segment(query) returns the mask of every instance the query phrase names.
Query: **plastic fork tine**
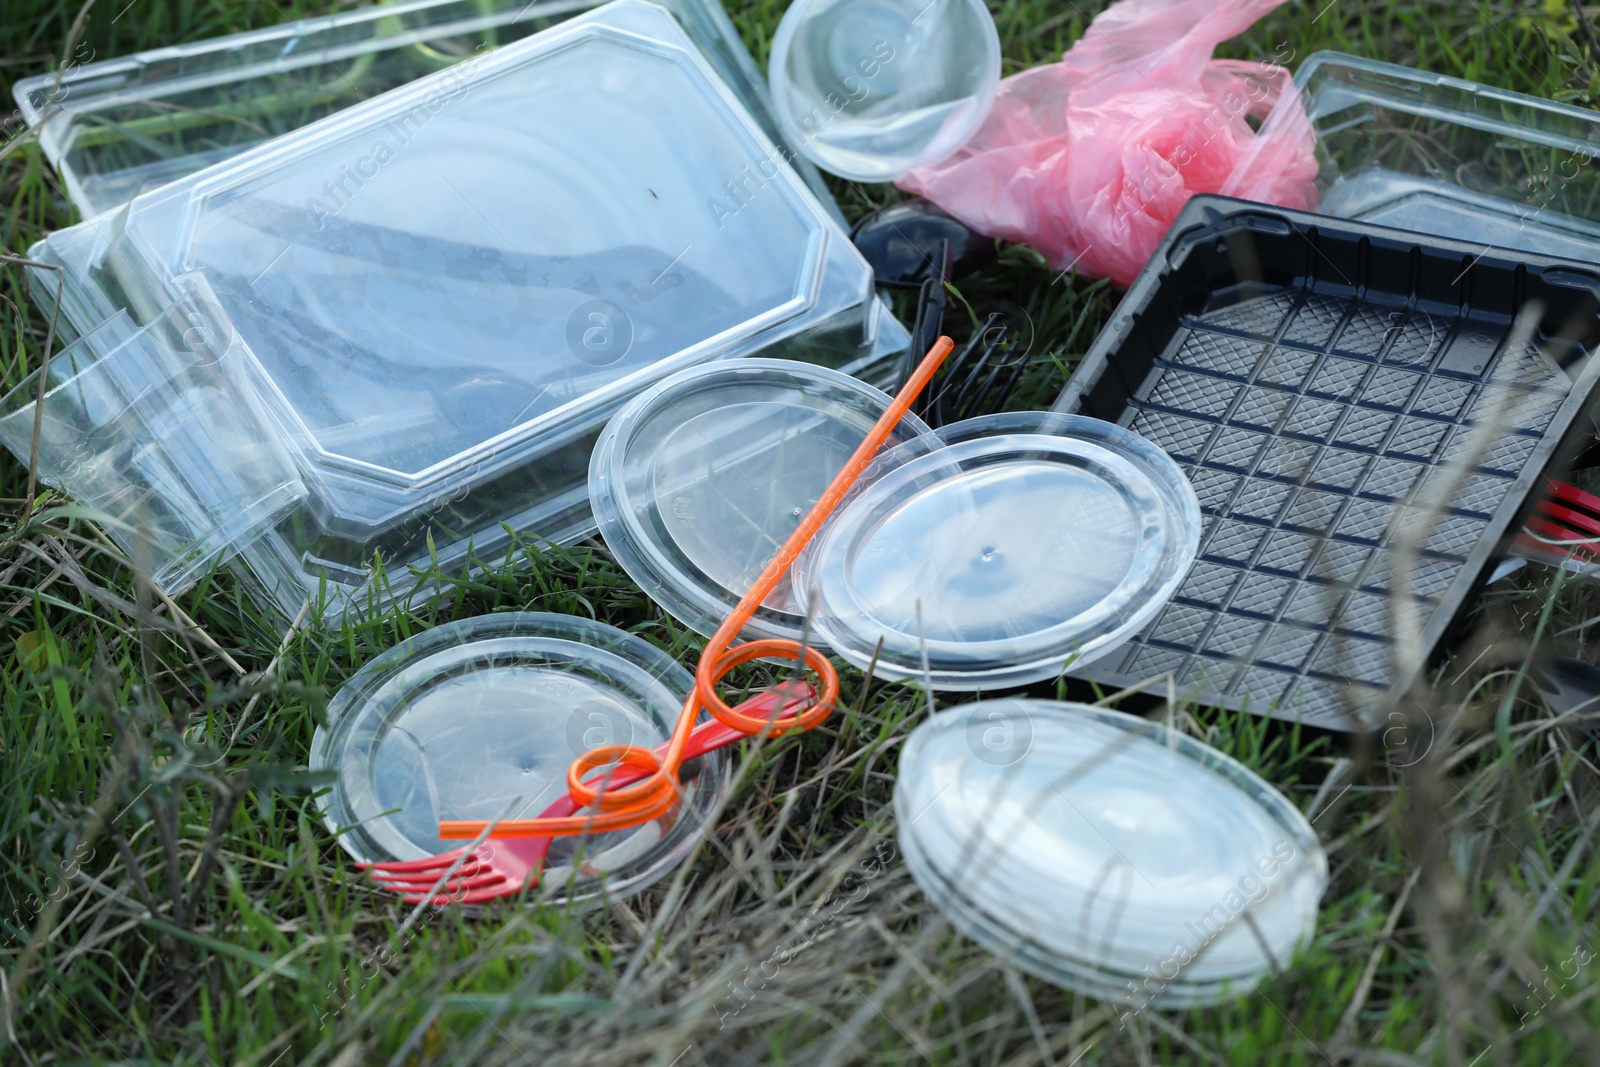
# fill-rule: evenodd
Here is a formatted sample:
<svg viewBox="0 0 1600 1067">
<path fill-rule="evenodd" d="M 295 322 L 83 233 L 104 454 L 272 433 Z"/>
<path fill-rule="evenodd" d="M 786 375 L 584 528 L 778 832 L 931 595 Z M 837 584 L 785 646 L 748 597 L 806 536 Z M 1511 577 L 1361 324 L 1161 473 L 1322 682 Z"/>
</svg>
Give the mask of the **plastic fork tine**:
<svg viewBox="0 0 1600 1067">
<path fill-rule="evenodd" d="M 1529 516 L 1515 542 L 1515 553 L 1533 560 L 1553 565 L 1571 562 L 1590 568 L 1600 557 L 1600 498 L 1558 479 L 1547 479 L 1545 492 L 1535 503 L 1533 514 Z"/>
<path fill-rule="evenodd" d="M 1548 498 L 1559 501 L 1573 507 L 1582 509 L 1594 515 L 1600 516 L 1600 498 L 1563 481 L 1550 479 L 1546 495 Z"/>
<path fill-rule="evenodd" d="M 384 888 L 399 894 L 419 895 L 432 893 L 442 895 L 457 896 L 487 888 L 503 887 L 512 881 L 506 875 L 498 872 L 488 872 L 469 880 L 451 880 L 443 884 L 427 881 L 390 883 L 383 883 Z M 520 879 L 514 888 L 521 890 Z"/>
<path fill-rule="evenodd" d="M 428 889 L 440 881 L 438 876 L 426 874 L 394 874 L 386 872 L 373 872 L 372 879 L 388 886 L 414 886 L 420 889 Z M 500 873 L 493 867 L 486 864 L 477 864 L 472 869 L 452 873 L 445 885 L 475 885 L 484 878 L 500 877 Z"/>
<path fill-rule="evenodd" d="M 1567 528 L 1536 516 L 1527 520 L 1525 532 L 1518 540 L 1519 547 L 1536 555 L 1579 557 L 1582 563 L 1600 555 L 1600 537 Z"/>
<path fill-rule="evenodd" d="M 399 873 L 392 870 L 375 870 L 370 874 L 374 881 L 380 881 L 386 885 L 408 885 L 431 886 L 442 877 L 445 870 L 435 873 L 430 870 L 423 872 L 416 870 L 403 870 Z M 460 881 L 494 872 L 494 868 L 487 864 L 468 864 L 460 870 L 450 870 L 450 881 Z"/>
<path fill-rule="evenodd" d="M 1538 512 L 1544 517 L 1555 520 L 1571 528 L 1592 535 L 1600 535 L 1600 517 L 1596 517 L 1568 507 L 1563 506 L 1547 499 L 1541 499 L 1537 505 Z"/>
<path fill-rule="evenodd" d="M 446 852 L 409 861 L 392 861 L 376 863 L 356 863 L 357 868 L 368 870 L 378 870 L 394 872 L 413 871 L 444 870 L 465 853 L 466 849 L 458 848 Z"/>
<path fill-rule="evenodd" d="M 414 905 L 428 902 L 436 906 L 443 906 L 451 904 L 473 905 L 486 903 L 509 896 L 513 896 L 522 891 L 520 886 L 509 892 L 503 889 L 484 889 L 457 896 L 435 896 L 430 898 L 420 894 L 407 894 L 402 896 L 403 902 Z"/>
</svg>

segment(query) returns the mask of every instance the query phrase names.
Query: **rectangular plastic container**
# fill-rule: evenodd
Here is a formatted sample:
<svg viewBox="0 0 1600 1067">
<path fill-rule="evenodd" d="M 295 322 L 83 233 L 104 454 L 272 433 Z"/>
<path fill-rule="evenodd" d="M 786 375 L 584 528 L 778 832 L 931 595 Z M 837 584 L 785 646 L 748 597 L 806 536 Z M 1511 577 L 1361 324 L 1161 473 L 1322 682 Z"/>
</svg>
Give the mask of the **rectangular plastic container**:
<svg viewBox="0 0 1600 1067">
<path fill-rule="evenodd" d="M 291 509 L 306 492 L 286 450 L 276 439 L 249 387 L 237 338 L 214 329 L 207 310 L 193 301 L 174 306 L 141 329 L 122 311 L 49 360 L 40 414 L 40 372 L 36 372 L 0 400 L 0 441 L 25 463 L 31 458 L 38 413 L 38 477 L 49 485 L 71 486 L 75 504 L 94 513 L 140 569 L 162 588 L 182 589 L 254 531 Z"/>
<path fill-rule="evenodd" d="M 18 80 L 12 91 L 25 120 L 39 130 L 41 148 L 61 177 L 69 197 L 87 217 L 113 209 L 144 193 L 358 103 L 552 26 L 599 5 L 595 0 L 400 0 L 188 44 L 160 48 L 72 67 L 58 82 L 55 72 Z M 702 54 L 775 142 L 783 136 L 772 116 L 765 81 L 718 0 L 660 0 L 699 47 Z M 842 224 L 819 173 L 798 154 L 792 163 Z"/>
<path fill-rule="evenodd" d="M 518 535 L 567 543 L 594 531 L 585 482 L 592 443 L 609 414 L 642 388 L 683 366 L 758 353 L 802 358 L 857 372 L 904 348 L 905 334 L 874 297 L 871 269 L 669 13 L 643 0 L 619 1 L 406 85 L 137 197 L 125 207 L 50 236 L 30 254 L 64 269 L 63 317 L 87 342 L 76 360 L 140 361 L 142 346 L 100 346 L 96 326 L 125 312 L 138 330 L 180 305 L 201 309 L 195 334 L 211 348 L 232 351 L 304 487 L 285 511 L 233 537 L 229 548 L 273 602 L 291 618 L 308 596 L 333 616 L 353 605 L 378 608 L 406 597 L 431 574 L 497 563 Z M 209 462 L 182 433 L 150 441 L 183 470 Z M 52 297 L 58 274 L 36 271 L 34 295 Z M 137 366 L 103 373 L 138 378 Z"/>
<path fill-rule="evenodd" d="M 1114 421 L 1145 436 L 1180 461 L 1200 497 L 1204 524 L 1199 559 L 1162 615 L 1127 647 L 1082 672 L 1105 685 L 1123 686 L 1172 670 L 1182 692 L 1204 702 L 1342 729 L 1367 728 L 1379 694 L 1405 688 L 1438 653 L 1536 494 L 1544 472 L 1584 444 L 1600 372 L 1600 268 L 1256 204 L 1205 195 L 1192 199 L 1060 396 L 1055 409 Z M 1407 574 L 1411 595 L 1403 601 L 1392 577 L 1410 529 L 1429 514 L 1436 515 Z M 1517 352 L 1505 346 L 1515 316 L 1532 300 L 1544 307 L 1534 343 Z M 1416 611 L 1417 639 L 1397 648 L 1395 607 Z M 1470 471 L 1475 429 L 1488 422 L 1494 434 Z M 1463 479 L 1437 509 L 1432 505 L 1459 472 Z"/>
<path fill-rule="evenodd" d="M 1317 137 L 1321 213 L 1408 229 L 1471 242 L 1600 262 L 1600 113 L 1428 72 L 1334 52 L 1311 55 L 1294 74 L 1304 113 Z M 1286 96 L 1265 122 L 1268 129 L 1301 121 L 1295 99 Z"/>
</svg>

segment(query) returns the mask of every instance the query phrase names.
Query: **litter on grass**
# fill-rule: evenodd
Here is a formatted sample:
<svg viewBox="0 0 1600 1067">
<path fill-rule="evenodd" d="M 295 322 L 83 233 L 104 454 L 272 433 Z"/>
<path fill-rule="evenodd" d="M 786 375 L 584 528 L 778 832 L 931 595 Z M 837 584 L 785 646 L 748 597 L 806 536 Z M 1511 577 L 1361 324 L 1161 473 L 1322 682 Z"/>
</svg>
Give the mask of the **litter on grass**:
<svg viewBox="0 0 1600 1067">
<path fill-rule="evenodd" d="M 30 254 L 60 271 L 60 315 L 78 339 L 0 403 L 0 442 L 107 520 L 140 569 L 176 592 L 221 559 L 286 616 L 318 597 L 323 622 L 404 599 L 431 570 L 486 564 L 519 531 L 574 541 L 596 528 L 623 567 L 670 615 L 710 638 L 694 674 L 639 637 L 584 618 L 500 613 L 435 627 L 365 665 L 336 695 L 309 762 L 334 774 L 321 804 L 329 828 L 378 883 L 411 901 L 486 903 L 540 885 L 559 900 L 639 892 L 686 858 L 727 796 L 731 762 L 722 750 L 748 737 L 812 729 L 840 695 L 828 650 L 883 679 L 985 691 L 1060 679 L 1065 671 L 1114 686 L 1169 672 L 1185 697 L 1341 729 L 1369 726 L 1363 711 L 1409 684 L 1444 645 L 1553 468 L 1588 444 L 1600 367 L 1600 246 L 1587 163 L 1600 153 L 1600 115 L 1353 57 L 1317 55 L 1291 80 L 1277 65 L 1211 59 L 1280 0 L 1122 0 L 1060 62 L 999 82 L 999 37 L 987 10 L 973 0 L 797 0 L 773 43 L 770 103 L 722 8 L 709 0 L 620 0 L 530 36 L 536 18 L 565 17 L 577 6 L 417 0 L 42 77 L 18 85 L 43 146 L 85 213 L 107 212 L 50 236 Z M 1279 791 L 1218 751 L 1151 720 L 1048 700 L 986 700 L 946 710 L 917 725 L 903 748 L 894 795 L 902 852 L 930 902 L 977 942 L 1044 980 L 1137 1009 L 1202 1005 L 1251 990 L 1308 942 L 1329 873 L 1316 836 Z M 993 252 L 972 231 L 1028 242 L 1058 267 L 1134 283 L 1052 411 L 961 417 L 1002 404 L 1018 377 L 998 318 L 933 385 L 953 345 L 939 337 L 957 264 L 971 267 Z M 857 180 L 899 180 L 945 206 L 959 223 L 924 205 L 880 212 L 854 238 L 806 160 Z M 787 660 L 817 683 L 792 680 L 731 707 L 718 691 L 744 663 Z M 1583 535 L 1587 497 L 1560 487 L 1532 520 Z M 874 282 L 918 289 L 912 358 L 905 332 L 873 295 Z M 1545 690 L 1552 706 L 1582 703 L 1570 663 Z M 371 98 L 347 107 L 318 91 L 331 74 Z M 1324 214 L 1202 196 L 1198 190 L 1308 207 Z M 56 273 L 36 271 L 36 294 L 53 302 Z M 347 76 L 321 45 L 360 58 Z"/>
<path fill-rule="evenodd" d="M 292 619 L 309 597 L 330 622 L 346 610 L 377 611 L 405 599 L 437 568 L 456 574 L 503 557 L 517 529 L 560 543 L 593 533 L 586 483 L 591 446 L 610 413 L 644 388 L 684 366 L 759 353 L 786 354 L 867 374 L 896 355 L 906 336 L 872 295 L 870 270 L 823 206 L 789 167 L 771 167 L 754 196 L 734 196 L 726 189 L 771 155 L 771 142 L 669 13 L 641 0 L 623 0 L 412 83 L 136 197 L 117 211 L 50 235 L 30 255 L 62 271 L 36 271 L 36 294 L 51 297 L 63 277 L 62 322 L 87 335 L 82 360 L 113 359 L 106 376 L 143 377 L 140 346 L 100 352 L 94 327 L 125 308 L 138 327 L 178 303 L 205 308 L 203 345 L 218 352 L 238 345 L 240 366 L 268 414 L 267 445 L 288 450 L 304 489 L 222 546 L 260 597 Z M 219 459 L 156 427 L 148 436 L 164 463 L 198 479 Z M 164 486 L 128 469 L 127 494 L 161 507 Z"/>
</svg>

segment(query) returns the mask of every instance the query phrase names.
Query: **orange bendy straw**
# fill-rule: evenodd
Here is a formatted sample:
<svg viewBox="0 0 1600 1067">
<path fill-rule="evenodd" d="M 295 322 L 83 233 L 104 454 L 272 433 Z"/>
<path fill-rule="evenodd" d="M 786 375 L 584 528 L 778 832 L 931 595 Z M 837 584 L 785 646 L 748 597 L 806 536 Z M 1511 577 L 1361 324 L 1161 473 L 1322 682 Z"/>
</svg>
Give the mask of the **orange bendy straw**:
<svg viewBox="0 0 1600 1067">
<path fill-rule="evenodd" d="M 707 643 L 696 672 L 695 687 L 686 700 L 664 756 L 635 745 L 606 745 L 583 753 L 568 769 L 568 786 L 572 801 L 592 814 L 502 821 L 447 820 L 438 825 L 442 839 L 474 839 L 487 831 L 490 838 L 538 838 L 608 832 L 647 824 L 667 813 L 676 802 L 681 787 L 678 775 L 702 705 L 720 723 L 750 736 L 764 731 L 771 736 L 812 728 L 832 713 L 841 686 L 835 668 L 819 650 L 788 639 L 764 639 L 728 647 L 848 492 L 954 348 L 952 339 L 941 335 L 825 491 Z M 822 691 L 806 709 L 770 718 L 755 718 L 730 708 L 717 693 L 717 685 L 734 667 L 767 656 L 798 660 L 818 674 Z M 642 770 L 647 776 L 623 788 L 605 789 L 605 775 L 593 786 L 583 781 L 587 773 L 614 765 Z"/>
</svg>

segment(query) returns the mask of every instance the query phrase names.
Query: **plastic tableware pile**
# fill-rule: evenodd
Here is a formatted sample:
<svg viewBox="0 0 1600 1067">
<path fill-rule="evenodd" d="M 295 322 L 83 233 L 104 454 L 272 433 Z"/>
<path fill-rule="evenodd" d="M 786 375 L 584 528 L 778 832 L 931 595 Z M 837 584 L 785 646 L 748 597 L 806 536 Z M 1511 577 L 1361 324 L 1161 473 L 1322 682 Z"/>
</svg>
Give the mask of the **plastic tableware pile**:
<svg viewBox="0 0 1600 1067">
<path fill-rule="evenodd" d="M 590 475 L 597 513 L 618 557 L 672 613 L 702 632 L 735 601 L 714 637 L 739 629 L 759 647 L 814 621 L 818 635 L 853 663 L 876 656 L 879 673 L 958 690 L 1039 680 L 1116 647 L 1160 609 L 1195 555 L 1199 504 L 1171 459 L 1130 432 L 1096 420 L 1034 412 L 992 416 L 929 432 L 903 415 L 914 388 L 895 400 L 809 365 L 770 360 L 683 371 L 640 397 L 607 426 Z M 1086 993 L 1169 1005 L 1206 1002 L 1243 991 L 1289 958 L 1310 934 L 1326 871 L 1314 836 L 1288 802 L 1255 776 L 1206 746 L 1126 715 L 1041 701 L 972 703 L 930 718 L 908 739 L 895 799 L 908 866 L 933 903 L 979 941 L 1041 976 Z M 480 902 L 524 892 L 539 877 L 556 815 L 583 814 L 574 799 L 531 822 L 503 795 L 553 780 L 547 771 L 538 783 L 512 778 L 472 801 L 410 806 L 449 823 L 449 835 L 533 836 L 427 862 L 378 863 L 376 878 L 409 898 Z M 592 857 L 579 873 L 586 893 L 608 874 L 608 892 L 629 891 L 675 857 L 672 834 L 703 809 L 711 788 L 692 783 L 668 815 L 643 827 L 598 835 L 582 846 Z M 568 771 L 569 788 L 609 763 L 625 788 L 655 773 L 612 742 Z M 611 721 L 575 696 L 532 716 L 549 724 Z M 790 585 L 774 581 L 774 565 L 804 542 L 805 524 L 826 515 Z M 511 722 L 528 740 L 527 760 L 558 761 L 572 751 Z M 432 676 L 426 657 L 395 651 L 410 680 Z M 343 780 L 327 818 L 340 828 L 353 817 Z M 1175 962 L 1158 987 L 1128 988 L 1171 956 Z M 384 670 L 381 660 L 353 691 L 367 702 Z M 362 787 L 370 776 L 358 744 L 347 759 Z M 1173 937 L 1198 924 L 1189 953 L 1173 955 Z M 868 426 L 885 442 L 897 431 L 904 440 L 873 457 Z M 843 497 L 839 465 L 860 470 L 858 487 Z M 1218 897 L 1218 913 L 1195 905 L 1207 891 Z M 726 661 L 715 640 L 702 662 Z M 722 744 L 757 733 L 723 729 Z M 696 783 L 723 770 L 721 761 L 708 763 Z M 931 357 L 918 372 L 923 386 L 934 371 Z M 588 817 L 604 817 L 606 790 Z M 476 684 L 497 692 L 492 674 Z"/>
<path fill-rule="evenodd" d="M 722 11 L 703 0 L 620 1 L 287 134 L 205 150 L 144 139 L 147 166 L 82 153 L 76 135 L 127 102 L 82 85 L 46 143 L 77 203 L 121 209 L 50 236 L 33 254 L 62 272 L 61 312 L 81 336 L 40 381 L 0 402 L 0 439 L 20 455 L 37 444 L 44 478 L 143 527 L 157 581 L 176 588 L 228 554 L 290 615 L 314 588 L 337 586 L 329 617 L 366 597 L 379 607 L 415 588 L 404 563 L 465 566 L 521 526 L 567 541 L 598 527 L 619 563 L 671 616 L 710 639 L 694 675 L 644 640 L 592 621 L 537 614 L 496 615 L 437 627 L 375 658 L 340 691 L 314 741 L 311 765 L 336 772 L 323 814 L 347 851 L 405 899 L 485 903 L 543 886 L 562 901 L 637 892 L 681 862 L 727 794 L 730 744 L 814 727 L 831 712 L 840 684 L 826 651 L 881 677 L 948 691 L 993 690 L 1083 675 L 1123 684 L 1167 670 L 1211 700 L 1340 725 L 1352 682 L 1372 693 L 1393 668 L 1380 615 L 1399 518 L 1512 392 L 1514 414 L 1420 550 L 1414 593 L 1437 644 L 1586 407 L 1600 369 L 1581 365 L 1600 340 L 1600 282 L 1579 258 L 1600 247 L 1600 219 L 1565 181 L 1529 216 L 1527 158 L 1598 141 L 1592 114 L 1349 57 L 1315 56 L 1299 70 L 1211 60 L 1212 50 L 1282 1 L 1122 0 L 1060 62 L 1000 82 L 998 32 L 977 0 L 797 0 L 781 20 L 770 57 L 771 110 Z M 1311 935 L 1328 866 L 1311 828 L 1285 797 L 1230 758 L 1163 725 L 1080 704 L 983 700 L 929 716 L 906 740 L 894 797 L 906 865 L 935 907 L 988 949 L 1061 986 L 1130 1004 L 1182 1007 L 1241 993 L 1284 966 Z M 1033 244 L 1058 267 L 1138 282 L 1053 412 L 960 417 L 1003 403 L 1022 366 L 986 329 L 925 397 L 950 341 L 910 354 L 895 398 L 844 372 L 768 356 L 793 350 L 862 374 L 899 353 L 905 335 L 872 298 L 873 275 L 805 158 L 839 175 L 922 190 L 967 225 L 920 205 L 883 210 L 854 234 L 885 282 L 918 289 L 917 347 L 932 341 L 956 270 L 993 254 L 973 230 Z M 1561 487 L 1526 528 L 1560 559 L 1589 558 L 1593 500 Z M 193 49 L 190 74 L 152 79 L 149 95 L 205 104 L 232 46 Z M 401 62 L 411 44 L 356 13 L 301 28 Z M 730 670 L 759 659 L 813 672 L 729 707 L 717 689 Z M 1323 210 L 1352 222 L 1189 195 L 1218 189 Z M 424 39 L 468 13 L 459 0 L 421 0 Z M 491 0 L 471 11 L 516 38 L 533 16 Z M 251 83 L 291 51 L 278 44 L 231 80 Z M 1483 233 L 1521 254 L 1455 244 Z M 1415 141 L 1451 162 L 1417 170 Z M 1509 290 L 1545 301 L 1537 322 Z"/>
<path fill-rule="evenodd" d="M 879 456 L 787 576 L 744 626 L 744 636 L 803 638 L 885 678 L 917 678 L 939 689 L 974 689 L 1051 679 L 1116 647 L 1158 612 L 1194 558 L 1200 524 L 1196 495 L 1170 458 L 1128 430 L 1098 420 L 1043 413 L 1011 413 L 958 422 L 933 433 L 908 416 L 896 430 L 901 442 Z M 603 534 L 623 568 L 674 617 L 698 632 L 710 633 L 818 497 L 869 421 L 889 407 L 886 395 L 827 371 L 791 362 L 765 360 L 685 371 L 642 395 L 610 422 L 594 455 L 590 487 Z"/>
<path fill-rule="evenodd" d="M 465 571 L 503 554 L 519 529 L 568 544 L 594 532 L 584 488 L 592 442 L 615 409 L 674 370 L 784 348 L 864 374 L 900 353 L 907 335 L 872 296 L 871 273 L 832 213 L 789 166 L 774 169 L 755 198 L 727 194 L 727 186 L 772 153 L 769 137 L 672 14 L 642 0 L 619 0 L 138 194 L 117 210 L 52 234 L 30 251 L 41 294 L 61 288 L 60 319 L 81 337 L 67 354 L 78 381 L 52 376 L 45 411 L 66 428 L 43 436 L 40 453 L 69 493 L 98 493 L 129 553 L 152 552 L 127 530 L 170 516 L 149 570 L 174 594 L 215 559 L 227 559 L 287 621 L 309 600 L 323 619 L 385 608 L 420 590 L 434 570 Z M 93 395 L 150 379 L 176 385 L 119 420 L 119 441 L 135 447 L 79 457 L 72 423 L 100 426 L 108 417 Z M 219 406 L 193 367 L 248 383 L 240 411 L 199 419 L 190 413 Z M 14 395 L 20 430 L 2 439 L 27 461 L 32 450 L 33 381 Z M 256 455 L 237 448 L 226 427 L 238 421 L 262 425 Z M 257 468 L 288 454 L 272 496 L 257 492 Z M 191 320 L 174 331 L 162 320 L 178 313 Z"/>
</svg>

